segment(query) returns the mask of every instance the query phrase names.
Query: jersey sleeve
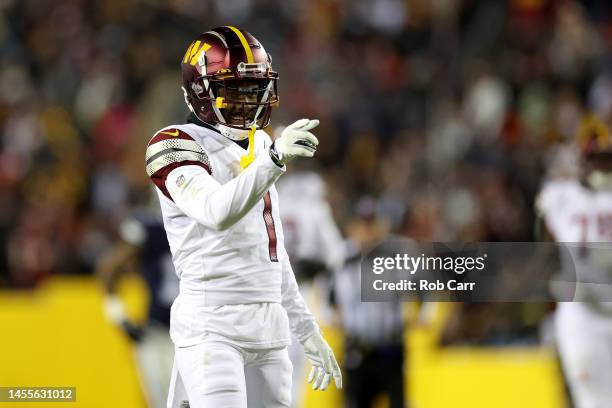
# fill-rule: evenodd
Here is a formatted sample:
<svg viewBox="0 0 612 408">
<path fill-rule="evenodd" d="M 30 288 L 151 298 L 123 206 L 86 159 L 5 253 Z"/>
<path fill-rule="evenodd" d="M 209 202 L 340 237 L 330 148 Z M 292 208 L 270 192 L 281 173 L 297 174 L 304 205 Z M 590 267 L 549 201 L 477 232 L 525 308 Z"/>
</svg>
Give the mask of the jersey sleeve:
<svg viewBox="0 0 612 408">
<path fill-rule="evenodd" d="M 307 338 L 311 336 L 313 332 L 319 329 L 314 317 L 308 308 L 304 299 L 300 292 L 288 256 L 283 246 L 281 246 L 282 278 L 281 292 L 282 296 L 281 304 L 286 310 L 292 332 L 300 342 L 304 342 Z"/>
<path fill-rule="evenodd" d="M 274 163 L 268 151 L 261 151 L 251 165 L 231 180 L 223 184 L 214 178 L 207 153 L 191 136 L 179 129 L 170 129 L 159 132 L 149 143 L 146 154 L 147 172 L 158 189 L 186 215 L 201 224 L 214 230 L 223 230 L 229 228 L 244 216 L 264 195 L 286 169 Z"/>
<path fill-rule="evenodd" d="M 188 134 L 180 129 L 170 128 L 159 132 L 152 138 L 147 147 L 146 154 L 146 170 L 148 175 L 157 188 L 168 198 L 174 201 L 166 187 L 166 180 L 169 173 L 173 170 L 181 166 L 192 165 L 198 166 L 204 169 L 208 174 L 212 175 L 212 171 L 207 154 L 200 144 L 199 144 Z"/>
</svg>

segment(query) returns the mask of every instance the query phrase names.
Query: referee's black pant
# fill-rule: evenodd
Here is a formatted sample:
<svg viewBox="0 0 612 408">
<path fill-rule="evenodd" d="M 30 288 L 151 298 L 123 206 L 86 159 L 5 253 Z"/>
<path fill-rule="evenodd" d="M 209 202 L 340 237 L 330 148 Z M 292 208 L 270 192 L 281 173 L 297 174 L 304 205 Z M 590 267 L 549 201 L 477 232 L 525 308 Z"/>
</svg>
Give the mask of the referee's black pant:
<svg viewBox="0 0 612 408">
<path fill-rule="evenodd" d="M 402 344 L 397 344 L 380 347 L 374 347 L 370 348 L 348 340 L 346 347 L 345 365 L 346 375 L 346 395 L 348 408 L 371 408 L 376 397 L 381 394 L 386 394 L 390 402 L 390 408 L 405 408 L 404 399 L 404 348 Z"/>
</svg>

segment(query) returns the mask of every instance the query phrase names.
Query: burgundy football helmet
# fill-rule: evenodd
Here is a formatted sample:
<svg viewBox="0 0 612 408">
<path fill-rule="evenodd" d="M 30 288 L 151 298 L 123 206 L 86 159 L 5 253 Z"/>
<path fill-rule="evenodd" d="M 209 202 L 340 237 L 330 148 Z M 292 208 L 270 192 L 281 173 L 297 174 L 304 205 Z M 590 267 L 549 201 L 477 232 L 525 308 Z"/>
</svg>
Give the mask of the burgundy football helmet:
<svg viewBox="0 0 612 408">
<path fill-rule="evenodd" d="M 277 80 L 279 75 L 272 70 L 271 57 L 265 50 L 259 41 L 246 31 L 230 26 L 225 26 L 213 29 L 200 35 L 188 47 L 181 64 L 183 87 L 186 102 L 192 112 L 202 121 L 211 124 L 220 124 L 237 129 L 249 129 L 253 124 L 262 129 L 269 124 L 272 107 L 278 105 Z"/>
<path fill-rule="evenodd" d="M 578 132 L 577 143 L 580 154 L 581 175 L 588 185 L 596 189 L 612 189 L 612 136 L 609 125 L 593 114 L 588 114 L 584 117 Z"/>
</svg>

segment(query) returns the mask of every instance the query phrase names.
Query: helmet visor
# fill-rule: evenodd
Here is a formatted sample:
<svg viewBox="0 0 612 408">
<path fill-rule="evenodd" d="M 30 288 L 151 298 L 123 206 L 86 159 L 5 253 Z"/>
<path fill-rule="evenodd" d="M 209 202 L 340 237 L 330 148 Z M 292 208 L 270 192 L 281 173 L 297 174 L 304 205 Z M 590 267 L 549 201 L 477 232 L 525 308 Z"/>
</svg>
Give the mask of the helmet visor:
<svg viewBox="0 0 612 408">
<path fill-rule="evenodd" d="M 276 85 L 276 78 L 244 78 L 242 79 L 228 79 L 217 81 L 213 81 L 214 90 L 217 100 L 216 106 L 225 120 L 227 126 L 245 129 L 251 127 L 254 123 L 259 129 L 268 125 L 270 117 L 271 107 L 277 103 L 278 99 Z"/>
</svg>

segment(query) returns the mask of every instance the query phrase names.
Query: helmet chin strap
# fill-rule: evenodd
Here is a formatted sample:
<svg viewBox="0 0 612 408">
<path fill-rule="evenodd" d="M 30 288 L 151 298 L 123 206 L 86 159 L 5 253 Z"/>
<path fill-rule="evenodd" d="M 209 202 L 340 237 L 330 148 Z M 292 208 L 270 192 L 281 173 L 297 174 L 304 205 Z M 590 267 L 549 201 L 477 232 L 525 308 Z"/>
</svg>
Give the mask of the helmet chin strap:
<svg viewBox="0 0 612 408">
<path fill-rule="evenodd" d="M 239 129 L 229 127 L 223 124 L 219 123 L 217 127 L 222 134 L 226 137 L 232 140 L 236 141 L 240 141 L 246 139 L 248 135 L 249 130 Z"/>
<path fill-rule="evenodd" d="M 254 160 L 254 137 L 256 130 L 256 125 L 252 125 L 248 132 L 249 143 L 248 148 L 248 154 L 241 157 L 240 162 L 242 169 L 246 169 Z"/>
<path fill-rule="evenodd" d="M 250 125 L 250 128 L 248 132 L 249 143 L 248 148 L 248 154 L 241 157 L 240 164 L 243 169 L 247 168 L 254 160 L 254 135 L 256 131 L 257 126 L 256 125 L 257 119 L 263 109 L 263 105 L 260 105 L 257 110 L 253 120 Z M 272 85 L 272 81 L 270 81 L 262 98 L 262 102 L 267 101 L 270 90 Z"/>
<path fill-rule="evenodd" d="M 217 127 L 222 134 L 226 137 L 234 141 L 239 141 L 243 140 L 248 137 L 249 141 L 248 146 L 248 153 L 240 158 L 240 165 L 242 169 L 247 168 L 254 160 L 254 137 L 256 130 L 256 125 L 254 124 L 247 130 L 231 128 L 226 126 L 220 123 Z"/>
<path fill-rule="evenodd" d="M 222 124 L 218 124 L 217 127 L 222 134 L 230 139 L 234 141 L 239 141 L 243 140 L 248 137 L 249 141 L 248 146 L 248 153 L 240 157 L 240 165 L 242 169 L 247 168 L 254 160 L 254 137 L 256 130 L 256 125 L 252 125 L 250 129 L 247 130 L 230 128 Z"/>
<path fill-rule="evenodd" d="M 256 123 L 264 105 L 260 105 L 257 110 L 253 119 L 249 125 L 249 130 L 232 128 L 221 123 L 218 124 L 217 127 L 221 134 L 230 139 L 235 141 L 239 141 L 249 138 L 248 153 L 240 158 L 240 164 L 243 169 L 247 168 L 254 160 L 254 136 L 257 129 Z M 186 89 L 182 87 L 186 104 L 192 113 L 196 114 L 188 99 Z M 262 101 L 266 101 L 272 86 L 272 81 L 270 81 L 266 89 L 262 98 Z M 223 117 L 216 105 L 214 103 L 212 106 L 217 117 L 222 121 Z M 213 96 L 212 91 L 210 91 L 211 98 Z"/>
<path fill-rule="evenodd" d="M 247 136 L 249 141 L 248 148 L 248 153 L 240 158 L 240 163 L 241 167 L 244 171 L 255 159 L 254 154 L 254 136 L 257 129 L 257 119 L 263 109 L 263 105 L 260 105 L 257 110 L 255 114 L 253 119 L 249 125 L 250 129 L 248 131 L 242 130 L 238 130 L 240 139 L 232 139 L 235 140 L 242 140 Z M 262 102 L 266 102 L 272 85 L 272 81 L 270 81 L 262 98 Z M 225 126 L 222 128 L 231 129 Z M 236 128 L 231 130 L 237 130 Z M 231 132 L 235 134 L 237 132 Z"/>
<path fill-rule="evenodd" d="M 612 172 L 605 172 L 597 170 L 594 170 L 587 175 L 586 180 L 587 184 L 594 190 L 612 190 Z"/>
</svg>

